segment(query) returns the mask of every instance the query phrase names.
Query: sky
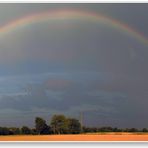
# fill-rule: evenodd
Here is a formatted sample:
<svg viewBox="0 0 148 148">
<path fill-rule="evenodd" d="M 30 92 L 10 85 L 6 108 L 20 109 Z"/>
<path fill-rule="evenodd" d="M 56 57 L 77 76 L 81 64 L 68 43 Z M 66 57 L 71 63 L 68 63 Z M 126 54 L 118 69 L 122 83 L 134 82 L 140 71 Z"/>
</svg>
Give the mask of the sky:
<svg viewBox="0 0 148 148">
<path fill-rule="evenodd" d="M 79 119 L 81 111 L 83 114 L 83 124 L 87 126 L 108 126 L 124 128 L 128 128 L 132 127 L 139 128 L 148 127 L 148 120 L 147 116 L 148 108 L 148 71 L 147 67 L 148 59 L 148 21 L 147 17 L 148 11 L 148 4 L 75 4 L 53 4 L 22 4 L 1 4 L 0 5 L 0 126 L 16 126 L 20 127 L 26 125 L 30 127 L 34 127 L 34 121 L 35 117 L 39 116 L 45 119 L 49 125 L 51 116 L 55 114 L 64 114 L 69 117 L 73 117 Z M 111 21 L 106 22 L 96 19 L 101 15 Z M 25 23 L 14 23 L 19 20 L 30 17 L 34 19 L 26 19 Z M 49 15 L 37 15 L 42 14 L 47 11 Z M 75 15 L 71 14 L 71 10 Z M 139 35 L 141 39 L 136 36 Z"/>
</svg>

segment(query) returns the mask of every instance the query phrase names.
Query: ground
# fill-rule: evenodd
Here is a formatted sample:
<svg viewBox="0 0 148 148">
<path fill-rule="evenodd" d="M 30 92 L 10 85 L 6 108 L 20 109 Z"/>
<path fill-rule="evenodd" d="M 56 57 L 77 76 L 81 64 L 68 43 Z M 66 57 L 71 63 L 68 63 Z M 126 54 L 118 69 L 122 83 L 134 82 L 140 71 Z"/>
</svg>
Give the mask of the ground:
<svg viewBox="0 0 148 148">
<path fill-rule="evenodd" d="M 0 136 L 0 141 L 148 141 L 148 134 L 140 133 L 141 134 L 131 133 L 99 133 L 95 134 L 88 134 L 70 135 L 23 135 L 5 136 Z"/>
</svg>

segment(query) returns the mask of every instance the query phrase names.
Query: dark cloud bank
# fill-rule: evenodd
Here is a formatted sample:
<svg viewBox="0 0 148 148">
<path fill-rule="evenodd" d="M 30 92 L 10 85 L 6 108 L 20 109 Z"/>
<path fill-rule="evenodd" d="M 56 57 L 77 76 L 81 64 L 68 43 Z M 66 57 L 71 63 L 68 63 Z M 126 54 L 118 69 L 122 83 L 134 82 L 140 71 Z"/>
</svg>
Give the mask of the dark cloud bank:
<svg viewBox="0 0 148 148">
<path fill-rule="evenodd" d="M 16 125 L 20 126 L 25 124 L 33 127 L 33 121 L 35 116 L 41 116 L 49 119 L 55 113 L 61 113 L 78 118 L 80 112 L 84 112 L 84 124 L 92 126 L 106 126 L 104 125 L 123 127 L 147 127 L 148 120 L 147 116 L 148 92 L 148 72 L 147 68 L 148 58 L 148 47 L 132 36 L 127 35 L 120 31 L 110 26 L 99 23 L 94 23 L 89 21 L 75 21 L 67 20 L 64 22 L 49 24 L 45 24 L 29 26 L 19 31 L 13 32 L 3 38 L 0 39 L 0 119 L 0 125 Z M 52 4 L 48 5 L 40 4 L 1 4 L 0 24 L 4 24 L 16 18 L 35 12 L 44 11 L 48 9 L 53 9 L 70 8 L 92 11 L 99 14 L 104 14 L 121 21 L 127 24 L 148 36 L 147 23 L 148 4 L 134 4 L 84 4 Z"/>
</svg>

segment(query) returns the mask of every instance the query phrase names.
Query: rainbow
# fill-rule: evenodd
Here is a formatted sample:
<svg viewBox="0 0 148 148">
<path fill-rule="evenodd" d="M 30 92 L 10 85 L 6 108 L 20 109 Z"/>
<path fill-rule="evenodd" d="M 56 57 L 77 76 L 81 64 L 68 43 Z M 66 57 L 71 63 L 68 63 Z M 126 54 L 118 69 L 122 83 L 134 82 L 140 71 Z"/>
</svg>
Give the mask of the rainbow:
<svg viewBox="0 0 148 148">
<path fill-rule="evenodd" d="M 89 20 L 95 22 L 101 22 L 122 32 L 127 34 L 127 35 L 131 36 L 139 41 L 144 44 L 148 46 L 148 39 L 142 34 L 134 29 L 123 23 L 112 18 L 108 17 L 104 15 L 86 11 L 76 10 L 51 10 L 53 11 L 48 11 L 32 14 L 31 15 L 20 18 L 8 23 L 3 26 L 0 27 L 0 37 L 2 37 L 9 33 L 13 32 L 17 30 L 25 27 L 29 25 L 38 23 L 43 21 L 52 20 L 59 20 L 74 19 L 78 19 L 82 20 L 84 19 Z"/>
</svg>

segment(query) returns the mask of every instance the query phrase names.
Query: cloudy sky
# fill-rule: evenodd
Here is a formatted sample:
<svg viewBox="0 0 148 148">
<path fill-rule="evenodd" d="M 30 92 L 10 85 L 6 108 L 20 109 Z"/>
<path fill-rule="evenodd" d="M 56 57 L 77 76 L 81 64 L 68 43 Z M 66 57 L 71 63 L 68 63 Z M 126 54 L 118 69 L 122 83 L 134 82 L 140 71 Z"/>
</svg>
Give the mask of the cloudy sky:
<svg viewBox="0 0 148 148">
<path fill-rule="evenodd" d="M 127 31 L 106 23 L 87 19 L 87 16 L 79 18 L 75 17 L 65 17 L 63 14 L 64 19 L 57 18 L 51 19 L 45 17 L 44 20 L 36 21 L 33 23 L 25 23 L 28 25 L 17 25 L 11 29 L 7 29 L 3 32 L 3 27 L 8 26 L 17 20 L 49 11 L 54 11 L 77 12 L 92 14 L 99 16 L 103 15 L 133 29 L 146 40 L 148 36 L 148 21 L 147 17 L 148 11 L 148 4 L 0 4 L 0 126 L 19 126 L 26 125 L 32 127 L 34 126 L 34 117 L 39 116 L 44 118 L 49 122 L 50 117 L 54 114 L 63 114 L 74 117 L 79 119 L 80 112 L 83 112 L 84 117 L 83 121 L 85 125 L 94 126 L 132 127 L 140 128 L 148 126 L 148 120 L 147 116 L 148 110 L 148 71 L 147 67 L 148 61 L 148 44 L 144 43 L 132 34 Z"/>
</svg>

